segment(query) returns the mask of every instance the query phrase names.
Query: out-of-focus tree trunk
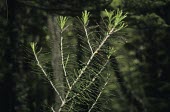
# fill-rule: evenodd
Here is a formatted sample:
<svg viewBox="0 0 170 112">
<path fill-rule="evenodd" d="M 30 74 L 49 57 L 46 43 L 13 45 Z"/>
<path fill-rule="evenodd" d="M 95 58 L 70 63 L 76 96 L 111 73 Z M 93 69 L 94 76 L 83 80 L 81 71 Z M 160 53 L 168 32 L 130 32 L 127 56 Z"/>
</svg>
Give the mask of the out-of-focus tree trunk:
<svg viewBox="0 0 170 112">
<path fill-rule="evenodd" d="M 51 41 L 51 46 L 52 56 L 52 60 L 53 74 L 54 82 L 57 86 L 55 87 L 58 88 L 61 95 L 62 97 L 64 94 L 64 90 L 62 89 L 64 85 L 63 82 L 63 75 L 61 63 L 61 58 L 60 43 L 61 42 L 60 37 L 59 27 L 57 23 L 57 16 L 55 15 L 48 15 L 48 24 L 49 30 Z M 58 95 L 56 94 L 55 93 L 56 97 L 55 102 L 56 103 L 55 110 L 57 112 L 59 108 L 61 102 Z M 56 87 L 58 86 L 62 88 L 60 88 Z"/>
<path fill-rule="evenodd" d="M 16 1 L 14 0 L 10 1 L 7 1 L 8 5 L 8 22 L 6 27 L 7 27 L 7 38 L 5 42 L 3 59 L 1 60 L 4 60 L 3 65 L 4 63 L 4 68 L 6 68 L 6 70 L 2 71 L 4 74 L 3 82 L 4 81 L 5 83 L 1 86 L 3 87 L 2 94 L 3 96 L 1 100 L 2 101 L 2 105 L 0 107 L 2 107 L 1 111 L 11 112 L 15 111 L 16 96 L 15 89 L 16 84 L 15 81 L 16 75 L 18 75 L 17 68 L 18 70 L 17 61 L 17 53 L 15 52 L 18 52 L 17 47 L 18 47 L 17 42 L 18 44 L 18 35 L 16 29 L 15 31 L 16 26 L 15 28 L 16 10 Z"/>
<path fill-rule="evenodd" d="M 11 112 L 22 112 L 20 111 L 28 112 L 29 110 L 26 100 L 28 89 L 25 82 L 26 80 L 26 73 L 24 68 L 23 55 L 23 49 L 19 46 L 21 38 L 19 27 L 20 27 L 18 21 L 18 16 L 21 12 L 20 13 L 18 9 L 19 5 L 18 5 L 16 0 L 5 0 L 6 4 L 5 9 L 7 12 L 5 23 L 5 24 L 1 26 L 1 31 L 3 35 L 3 37 L 1 34 L 1 43 L 3 47 L 0 52 L 1 63 L 0 64 L 0 73 L 1 77 L 0 86 L 1 91 L 0 96 L 0 111 Z M 2 19 L 3 17 L 3 12 L 2 14 Z M 0 11 L 1 9 L 4 10 L 1 7 Z M 3 3 L 2 0 L 1 3 Z"/>
</svg>

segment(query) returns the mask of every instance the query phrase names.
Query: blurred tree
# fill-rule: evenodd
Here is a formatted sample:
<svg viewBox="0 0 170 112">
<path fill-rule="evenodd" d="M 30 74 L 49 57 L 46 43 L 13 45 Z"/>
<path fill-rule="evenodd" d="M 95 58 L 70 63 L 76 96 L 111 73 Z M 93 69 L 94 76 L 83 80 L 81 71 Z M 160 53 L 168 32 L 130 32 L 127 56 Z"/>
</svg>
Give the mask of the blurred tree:
<svg viewBox="0 0 170 112">
<path fill-rule="evenodd" d="M 42 40 L 43 40 L 43 38 L 39 38 L 40 36 L 44 37 L 45 33 L 42 28 L 44 24 L 42 21 L 44 21 L 42 12 L 34 12 L 34 10 L 29 8 L 25 8 L 21 5 L 15 0 L 9 1 L 11 0 L 3 0 L 5 1 L 1 1 L 0 10 L 1 8 L 0 12 L 2 15 L 0 18 L 0 26 L 1 24 L 0 33 L 0 38 L 1 42 L 0 47 L 1 50 L 0 55 L 1 60 L 0 63 L 0 86 L 1 91 L 0 96 L 1 97 L 0 104 L 0 109 L 1 111 L 12 112 L 17 112 L 21 111 L 28 112 L 32 109 L 31 108 L 35 102 L 35 98 L 31 101 L 32 98 L 29 99 L 30 96 L 34 96 L 33 90 L 34 92 L 36 88 L 32 88 L 33 84 L 35 87 L 36 83 L 32 84 L 27 80 L 31 80 L 32 76 L 30 78 L 30 73 L 28 73 L 30 70 L 28 63 L 26 63 L 24 46 L 27 46 L 29 42 L 35 40 L 35 41 Z M 35 16 L 38 14 L 40 19 L 41 17 L 41 21 Z M 32 14 L 32 16 L 29 15 Z M 39 26 L 41 27 L 36 27 Z"/>
<path fill-rule="evenodd" d="M 131 83 L 131 87 L 139 96 L 143 96 L 143 101 L 146 107 L 149 112 L 158 112 L 162 111 L 166 112 L 170 111 L 168 105 L 170 105 L 169 96 L 170 92 L 169 85 L 170 76 L 169 78 L 169 71 L 168 69 L 170 64 L 169 61 L 170 54 L 168 50 L 170 48 L 169 43 L 170 43 L 169 34 L 170 14 L 167 12 L 170 8 L 170 0 L 145 0 L 141 1 L 135 0 L 123 0 L 123 7 L 125 11 L 129 12 L 129 16 L 128 20 L 130 28 L 127 30 L 130 38 L 128 43 L 125 46 L 129 52 L 129 56 L 135 57 L 131 64 L 134 69 L 124 74 L 132 74 L 129 76 L 133 79 L 128 79 Z M 141 87 L 143 92 L 139 92 Z M 136 79 L 138 81 L 132 81 Z"/>
</svg>

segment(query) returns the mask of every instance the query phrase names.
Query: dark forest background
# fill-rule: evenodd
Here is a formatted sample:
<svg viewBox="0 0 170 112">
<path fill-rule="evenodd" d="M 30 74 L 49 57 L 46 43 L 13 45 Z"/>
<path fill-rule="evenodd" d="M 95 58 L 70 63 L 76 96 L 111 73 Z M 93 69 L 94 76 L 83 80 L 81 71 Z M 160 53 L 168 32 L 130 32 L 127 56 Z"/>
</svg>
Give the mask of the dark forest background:
<svg viewBox="0 0 170 112">
<path fill-rule="evenodd" d="M 0 112 L 41 112 L 48 111 L 50 106 L 54 101 L 54 96 L 53 91 L 44 78 L 36 73 L 35 72 L 34 68 L 30 62 L 34 57 L 30 55 L 29 42 L 38 42 L 38 46 L 45 48 L 46 50 L 50 49 L 49 45 L 50 37 L 51 28 L 49 28 L 49 20 L 51 16 L 56 16 L 61 15 L 71 17 L 69 18 L 80 16 L 83 10 L 87 10 L 91 12 L 92 16 L 95 21 L 100 22 L 103 9 L 112 10 L 120 9 L 129 14 L 125 20 L 128 26 L 122 33 L 120 39 L 122 39 L 124 43 L 120 45 L 120 43 L 115 44 L 119 52 L 119 54 L 112 57 L 113 62 L 109 71 L 113 71 L 113 83 L 105 91 L 104 96 L 108 102 L 101 105 L 103 112 L 170 112 L 170 50 L 170 7 L 170 0 L 48 0 L 44 1 L 38 0 L 0 0 Z M 78 39 L 72 36 L 70 44 L 75 44 Z"/>
</svg>

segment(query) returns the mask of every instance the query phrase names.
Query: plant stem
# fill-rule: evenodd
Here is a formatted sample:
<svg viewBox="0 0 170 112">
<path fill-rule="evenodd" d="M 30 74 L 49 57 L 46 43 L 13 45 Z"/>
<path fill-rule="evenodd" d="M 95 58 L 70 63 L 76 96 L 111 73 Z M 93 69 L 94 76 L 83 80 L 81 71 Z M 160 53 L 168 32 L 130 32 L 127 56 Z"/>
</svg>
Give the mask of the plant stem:
<svg viewBox="0 0 170 112">
<path fill-rule="evenodd" d="M 56 87 L 55 87 L 53 83 L 48 77 L 47 73 L 46 72 L 40 63 L 40 62 L 37 56 L 35 49 L 33 49 L 33 53 L 36 60 L 37 64 L 47 79 L 54 90 L 58 95 L 62 103 L 63 101 L 63 100 L 59 92 Z"/>
<path fill-rule="evenodd" d="M 66 69 L 64 62 L 64 58 L 63 47 L 63 37 L 61 32 L 61 44 L 60 42 L 61 46 L 60 44 L 61 48 L 60 47 L 61 51 L 61 56 L 62 62 L 62 66 L 64 73 L 64 75 L 66 79 L 67 84 L 70 90 L 70 87 L 71 89 L 70 84 L 68 80 Z"/>
<path fill-rule="evenodd" d="M 84 29 L 87 40 L 88 44 L 92 54 L 93 54 L 93 50 L 91 45 L 90 42 L 87 29 L 85 25 L 84 28 Z"/>
<path fill-rule="evenodd" d="M 93 109 L 101 95 L 103 91 L 108 83 L 109 79 L 108 81 L 110 74 L 108 74 L 107 79 L 103 87 L 99 93 L 95 101 L 92 105 L 90 109 L 89 108 L 88 112 L 91 112 L 92 108 Z"/>
</svg>

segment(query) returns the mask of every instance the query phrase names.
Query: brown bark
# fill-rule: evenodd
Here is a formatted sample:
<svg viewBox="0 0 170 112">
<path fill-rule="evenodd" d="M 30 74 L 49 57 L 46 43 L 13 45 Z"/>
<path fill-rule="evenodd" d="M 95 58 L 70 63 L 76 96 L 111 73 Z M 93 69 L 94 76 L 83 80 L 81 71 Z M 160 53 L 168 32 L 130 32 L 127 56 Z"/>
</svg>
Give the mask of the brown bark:
<svg viewBox="0 0 170 112">
<path fill-rule="evenodd" d="M 61 42 L 60 38 L 60 34 L 59 30 L 60 30 L 58 25 L 57 24 L 57 16 L 53 15 L 48 15 L 48 24 L 51 41 L 51 43 L 52 47 L 51 45 L 52 57 L 52 61 L 53 73 L 54 83 L 58 85 L 58 87 L 56 85 L 56 87 L 59 91 L 62 97 L 64 93 L 64 91 L 63 89 L 60 89 L 63 88 L 64 84 L 63 83 L 63 76 L 61 62 L 61 58 L 60 43 Z M 55 103 L 56 103 L 55 110 L 57 112 L 61 103 L 61 102 L 58 95 L 56 94 L 55 98 L 56 96 Z M 58 88 L 59 86 L 62 88 Z"/>
</svg>

